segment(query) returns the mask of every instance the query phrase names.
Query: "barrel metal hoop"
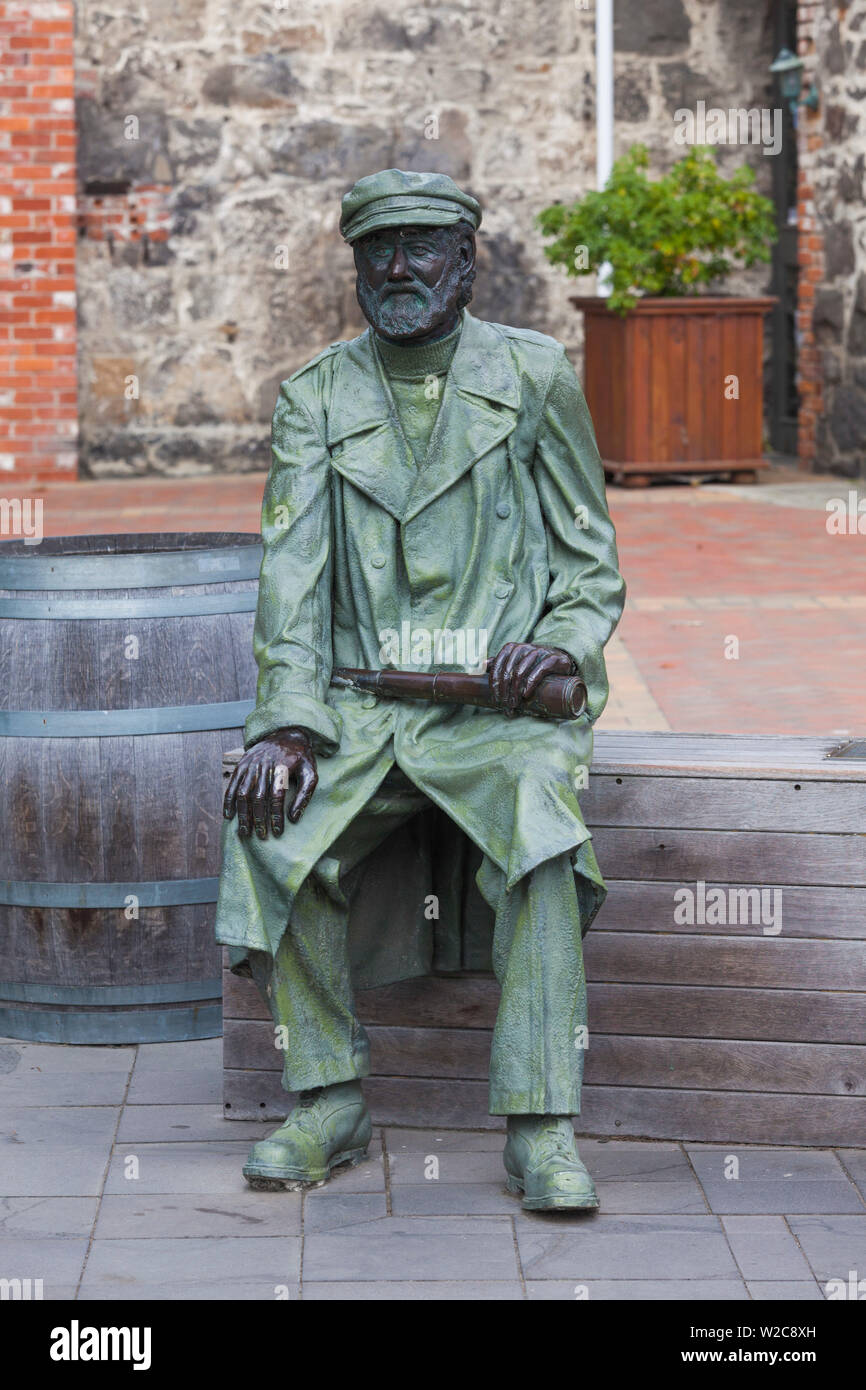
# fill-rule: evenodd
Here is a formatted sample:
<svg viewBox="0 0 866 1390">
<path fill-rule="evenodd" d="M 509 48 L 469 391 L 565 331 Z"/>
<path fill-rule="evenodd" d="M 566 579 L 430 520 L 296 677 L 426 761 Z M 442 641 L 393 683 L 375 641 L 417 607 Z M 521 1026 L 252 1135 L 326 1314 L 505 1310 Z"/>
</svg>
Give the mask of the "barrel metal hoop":
<svg viewBox="0 0 866 1390">
<path fill-rule="evenodd" d="M 67 1008 L 30 1007 L 11 1004 L 5 1007 L 0 1004 L 0 1035 L 28 1041 L 85 1045 L 110 1045 L 184 1041 L 218 1037 L 222 1032 L 222 1011 L 221 1002 L 207 1002 L 126 1009 L 101 1008 L 90 1011 L 74 1006 Z"/>
<path fill-rule="evenodd" d="M 0 982 L 0 1001 L 70 1005 L 104 1006 L 122 1004 L 136 1004 L 143 1005 L 221 999 L 222 983 L 219 978 L 181 982 L 157 982 L 143 985 L 71 986 Z"/>
<path fill-rule="evenodd" d="M 242 727 L 255 706 L 255 700 L 246 700 L 179 706 L 163 706 L 138 709 L 49 711 L 27 710 L 0 710 L 0 736 L 78 738 L 128 736 L 195 732 Z"/>
<path fill-rule="evenodd" d="M 124 907 L 129 897 L 134 897 L 140 907 L 156 907 L 211 903 L 217 901 L 219 880 L 216 876 L 204 878 L 131 882 L 77 882 L 0 880 L 0 904 L 23 907 L 78 908 L 101 908 Z"/>
<path fill-rule="evenodd" d="M 142 599 L 40 600 L 0 598 L 0 619 L 17 619 L 96 620 L 210 615 L 254 611 L 257 604 L 257 590 L 236 593 L 200 594 L 179 595 L 167 598 L 154 597 Z"/>
<path fill-rule="evenodd" d="M 103 589 L 168 586 L 258 578 L 263 556 L 263 545 L 255 544 L 199 550 L 77 555 L 3 557 L 0 550 L 0 589 L 17 590 Z"/>
</svg>

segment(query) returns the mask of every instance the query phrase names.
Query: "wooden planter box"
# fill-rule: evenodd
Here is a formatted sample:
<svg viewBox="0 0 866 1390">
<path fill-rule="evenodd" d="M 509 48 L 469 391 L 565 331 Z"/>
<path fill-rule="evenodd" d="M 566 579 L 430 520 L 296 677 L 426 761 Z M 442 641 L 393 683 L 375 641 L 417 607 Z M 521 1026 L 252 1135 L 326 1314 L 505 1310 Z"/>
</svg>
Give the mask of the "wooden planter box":
<svg viewBox="0 0 866 1390">
<path fill-rule="evenodd" d="M 763 317 L 777 301 L 771 296 L 751 298 L 697 296 L 693 298 L 644 298 L 624 317 L 610 311 L 603 297 L 573 297 L 571 302 L 585 313 L 585 392 L 606 472 L 615 480 L 631 486 L 646 485 L 654 474 L 732 473 L 735 481 L 754 481 L 755 470 L 769 466 L 762 454 L 763 412 Z M 738 399 L 725 398 L 726 378 L 738 378 Z"/>
</svg>

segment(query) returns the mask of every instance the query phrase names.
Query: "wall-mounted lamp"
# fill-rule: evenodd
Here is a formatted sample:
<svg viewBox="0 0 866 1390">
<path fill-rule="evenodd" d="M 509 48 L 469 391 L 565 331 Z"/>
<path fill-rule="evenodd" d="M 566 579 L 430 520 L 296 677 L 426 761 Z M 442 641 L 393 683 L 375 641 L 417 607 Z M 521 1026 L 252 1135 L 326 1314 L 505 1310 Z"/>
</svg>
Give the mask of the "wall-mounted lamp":
<svg viewBox="0 0 866 1390">
<path fill-rule="evenodd" d="M 778 75 L 781 94 L 788 102 L 794 124 L 797 125 L 797 106 L 804 106 L 813 111 L 818 110 L 819 98 L 817 84 L 813 79 L 809 92 L 805 98 L 800 99 L 802 88 L 804 61 L 788 49 L 783 47 L 769 68 L 770 72 Z"/>
</svg>

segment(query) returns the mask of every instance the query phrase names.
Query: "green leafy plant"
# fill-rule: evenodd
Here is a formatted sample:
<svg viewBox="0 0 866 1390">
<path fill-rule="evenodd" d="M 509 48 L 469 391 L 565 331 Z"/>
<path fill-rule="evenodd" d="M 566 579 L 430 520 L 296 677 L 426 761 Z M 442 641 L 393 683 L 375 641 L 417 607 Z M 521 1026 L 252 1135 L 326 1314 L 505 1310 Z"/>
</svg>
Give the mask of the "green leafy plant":
<svg viewBox="0 0 866 1390">
<path fill-rule="evenodd" d="M 544 236 L 555 238 L 544 250 L 548 259 L 574 276 L 595 273 L 605 262 L 611 266 L 611 290 L 607 305 L 623 315 L 643 296 L 680 296 L 696 294 L 705 285 L 730 273 L 738 262 L 745 267 L 770 260 L 770 249 L 777 235 L 773 202 L 754 190 L 754 171 L 743 165 L 727 180 L 719 173 L 710 149 L 697 146 L 656 181 L 647 177 L 649 154 L 645 145 L 636 144 L 614 164 L 606 186 L 569 206 L 558 202 L 544 209 L 536 218 Z"/>
</svg>

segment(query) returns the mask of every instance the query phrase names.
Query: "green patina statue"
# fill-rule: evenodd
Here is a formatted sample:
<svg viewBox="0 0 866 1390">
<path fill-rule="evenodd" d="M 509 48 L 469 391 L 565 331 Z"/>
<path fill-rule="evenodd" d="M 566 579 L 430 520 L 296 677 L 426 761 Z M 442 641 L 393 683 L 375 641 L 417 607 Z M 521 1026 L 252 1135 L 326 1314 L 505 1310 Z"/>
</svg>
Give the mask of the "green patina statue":
<svg viewBox="0 0 866 1390">
<path fill-rule="evenodd" d="M 490 1064 L 489 1113 L 508 1116 L 504 1157 L 508 1188 L 531 1210 L 598 1206 L 593 1182 L 577 1153 L 571 1118 L 579 1113 L 587 1011 L 582 939 L 606 892 L 577 800 L 592 756 L 592 727 L 608 694 L 603 649 L 622 612 L 624 595 L 598 451 L 583 394 L 562 345 L 541 333 L 480 321 L 468 313 L 481 206 L 445 175 L 387 170 L 360 180 L 343 198 L 341 233 L 354 250 L 358 300 L 370 327 L 356 340 L 334 344 L 282 383 L 273 418 L 272 461 L 261 512 L 264 551 L 253 645 L 259 669 L 256 706 L 245 726 L 245 749 L 226 791 L 217 939 L 230 946 L 233 968 L 254 975 L 285 1038 L 284 1086 L 301 1095 L 285 1124 L 251 1150 L 243 1172 L 254 1188 L 316 1183 L 366 1154 L 371 1128 L 360 1082 L 370 1071 L 368 1038 L 354 1011 L 347 940 L 348 901 L 340 879 L 404 821 L 433 801 L 482 852 L 477 886 L 495 914 L 493 965 L 501 990 Z M 490 681 L 500 709 L 409 703 L 330 686 L 331 668 L 482 669 L 491 642 Z M 514 714 L 544 677 L 578 672 L 588 688 L 586 715 L 553 723 Z M 461 650 L 443 653 L 435 634 L 456 634 Z"/>
</svg>

